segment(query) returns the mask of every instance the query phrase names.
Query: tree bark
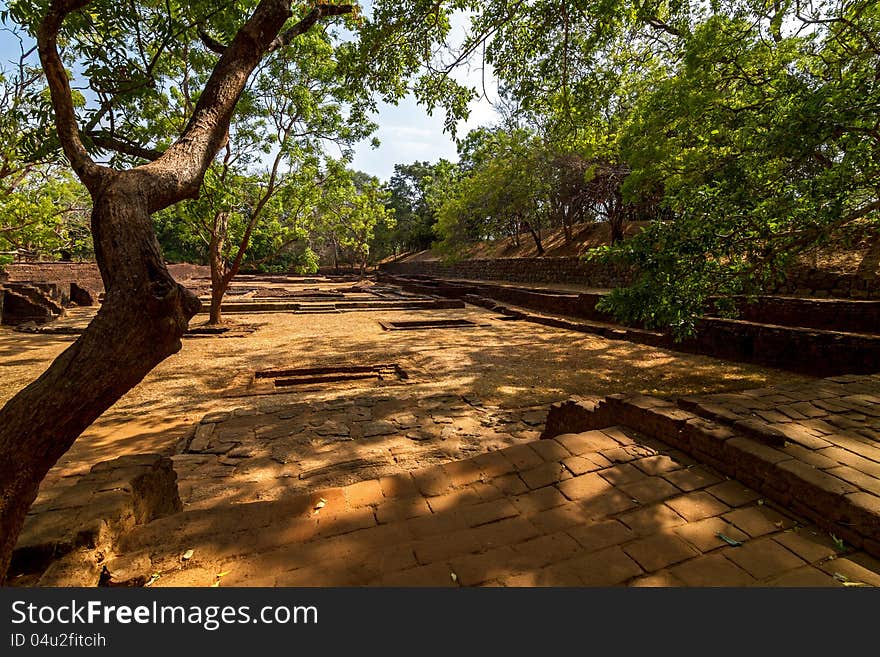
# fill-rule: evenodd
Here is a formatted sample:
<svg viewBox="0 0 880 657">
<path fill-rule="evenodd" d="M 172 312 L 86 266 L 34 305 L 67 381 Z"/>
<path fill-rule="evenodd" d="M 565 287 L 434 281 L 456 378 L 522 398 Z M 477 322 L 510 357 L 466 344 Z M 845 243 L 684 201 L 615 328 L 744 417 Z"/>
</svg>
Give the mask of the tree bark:
<svg viewBox="0 0 880 657">
<path fill-rule="evenodd" d="M 228 213 L 219 211 L 215 216 L 209 246 L 209 261 L 211 277 L 211 299 L 208 324 L 213 326 L 222 324 L 222 301 L 231 279 L 227 274 L 223 258 L 223 249 L 226 239 L 228 227 Z"/>
<path fill-rule="evenodd" d="M 537 251 L 539 256 L 543 256 L 545 252 L 541 239 L 539 235 L 528 221 L 524 221 L 522 225 L 531 235 L 536 246 Z"/>
<path fill-rule="evenodd" d="M 88 5 L 91 0 L 52 0 L 37 31 L 38 51 L 51 96 L 57 132 L 66 157 L 92 197 L 92 231 L 96 258 L 105 288 L 105 301 L 95 317 L 77 341 L 61 354 L 40 377 L 8 401 L 0 411 L 0 585 L 5 584 L 12 552 L 43 478 L 79 435 L 95 420 L 163 360 L 181 349 L 180 338 L 200 306 L 197 297 L 174 281 L 164 263 L 149 215 L 181 200 L 197 195 L 208 166 L 224 143 L 233 110 L 250 75 L 266 53 L 309 29 L 320 17 L 351 12 L 352 6 L 316 5 L 297 25 L 278 36 L 291 13 L 289 0 L 261 0 L 218 61 L 201 94 L 184 133 L 155 161 L 122 173 L 95 163 L 82 144 L 68 76 L 57 50 L 57 36 L 67 15 Z"/>
<path fill-rule="evenodd" d="M 12 398 L 0 412 L 0 583 L 5 582 L 9 561 L 27 512 L 36 497 L 42 479 L 80 434 L 99 416 L 147 375 L 158 363 L 181 349 L 180 337 L 200 305 L 197 297 L 173 280 L 162 259 L 139 178 L 131 173 L 113 175 L 111 181 L 94 196 L 92 227 L 106 298 L 98 313 L 78 340 L 60 355 L 41 377 Z"/>
</svg>

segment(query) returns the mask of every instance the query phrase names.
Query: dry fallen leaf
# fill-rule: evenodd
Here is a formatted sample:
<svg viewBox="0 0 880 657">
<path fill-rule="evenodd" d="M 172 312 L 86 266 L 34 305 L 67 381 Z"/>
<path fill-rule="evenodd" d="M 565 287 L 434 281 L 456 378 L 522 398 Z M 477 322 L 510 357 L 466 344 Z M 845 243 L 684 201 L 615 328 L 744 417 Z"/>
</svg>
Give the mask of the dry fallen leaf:
<svg viewBox="0 0 880 657">
<path fill-rule="evenodd" d="M 217 574 L 216 576 L 218 579 L 228 575 L 232 571 L 228 571 L 228 570 Z"/>
</svg>

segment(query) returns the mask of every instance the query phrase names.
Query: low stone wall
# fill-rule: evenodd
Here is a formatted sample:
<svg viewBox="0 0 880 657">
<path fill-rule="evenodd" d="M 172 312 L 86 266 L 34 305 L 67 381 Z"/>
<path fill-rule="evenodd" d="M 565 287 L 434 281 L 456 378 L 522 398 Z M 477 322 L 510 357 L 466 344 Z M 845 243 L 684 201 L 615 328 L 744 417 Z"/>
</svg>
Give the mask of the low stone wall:
<svg viewBox="0 0 880 657">
<path fill-rule="evenodd" d="M 686 453 L 737 480 L 812 521 L 842 540 L 875 556 L 880 556 L 880 506 L 870 476 L 864 476 L 868 489 L 839 478 L 834 475 L 853 470 L 822 454 L 820 448 L 830 444 L 811 435 L 804 435 L 799 442 L 792 439 L 796 434 L 789 431 L 786 435 L 792 442 L 768 443 L 764 435 L 757 439 L 748 428 L 748 422 L 738 422 L 731 426 L 710 420 L 680 408 L 680 403 L 638 395 L 612 395 L 602 399 L 574 399 L 551 406 L 542 438 L 547 439 L 562 435 L 615 426 L 624 426 L 661 441 Z M 843 377 L 836 379 L 828 379 L 804 386 L 808 397 L 813 386 L 819 396 L 830 394 L 818 388 L 843 387 L 851 383 L 860 388 L 859 377 Z M 831 447 L 831 454 L 839 452 L 847 459 L 856 456 Z M 777 393 L 777 389 L 768 388 L 762 390 L 769 398 Z M 876 378 L 862 377 L 875 389 Z M 791 395 L 792 389 L 779 389 L 778 394 Z"/>
<path fill-rule="evenodd" d="M 629 284 L 633 278 L 633 270 L 586 261 L 578 257 L 548 257 L 544 258 L 509 258 L 464 260 L 452 263 L 435 260 L 393 262 L 381 264 L 378 269 L 389 274 L 477 280 L 492 280 L 516 282 L 577 284 L 598 288 L 614 288 Z M 785 281 L 767 292 L 773 294 L 787 294 L 800 296 L 866 299 L 880 299 L 880 277 L 877 272 L 839 273 L 804 267 L 796 267 L 790 271 Z"/>
<path fill-rule="evenodd" d="M 96 262 L 72 262 L 48 261 L 33 263 L 19 263 L 7 265 L 0 270 L 0 282 L 53 283 L 60 287 L 66 286 L 69 291 L 72 283 L 94 294 L 104 291 L 103 281 Z M 211 279 L 209 266 L 184 263 L 167 264 L 170 273 L 178 281 L 199 278 Z"/>
<path fill-rule="evenodd" d="M 40 263 L 19 263 L 5 266 L 0 274 L 0 281 L 45 283 L 66 284 L 75 283 L 86 290 L 103 291 L 103 283 L 97 265 L 93 263 L 51 262 L 44 262 Z"/>
<path fill-rule="evenodd" d="M 596 334 L 611 339 L 620 339 L 736 361 L 760 364 L 816 376 L 830 376 L 838 374 L 865 374 L 880 371 L 880 332 L 876 327 L 865 335 L 850 327 L 848 332 L 838 332 L 847 325 L 837 324 L 838 331 L 704 317 L 698 324 L 696 337 L 677 343 L 666 333 L 616 325 L 611 318 L 594 308 L 602 294 L 590 293 L 580 294 L 549 290 L 539 290 L 489 283 L 399 278 L 385 274 L 379 277 L 411 291 L 457 298 L 507 314 L 515 314 L 524 320 L 565 329 Z M 821 316 L 810 300 L 800 309 L 797 299 L 780 301 L 781 306 L 802 315 L 815 311 L 818 321 L 833 322 L 845 320 L 845 316 L 835 317 L 835 308 L 843 308 L 860 322 L 867 321 L 859 313 L 859 308 L 871 308 L 880 311 L 880 305 L 874 302 L 846 301 L 831 304 Z M 518 306 L 516 310 L 503 308 L 498 301 Z M 550 315 L 536 315 L 519 309 L 527 309 Z"/>
<path fill-rule="evenodd" d="M 446 263 L 442 261 L 416 261 L 385 263 L 379 269 L 388 273 L 407 276 L 420 275 L 478 280 L 499 280 L 535 283 L 557 283 L 580 284 L 598 288 L 612 288 L 628 284 L 632 275 L 628 270 L 586 261 L 578 257 L 563 257 L 559 258 L 514 258 L 463 260 L 453 263 Z"/>
<path fill-rule="evenodd" d="M 843 273 L 804 267 L 790 269 L 785 281 L 777 286 L 772 292 L 778 294 L 786 294 L 800 296 L 866 299 L 880 299 L 880 272 L 870 271 L 851 273 Z"/>
<path fill-rule="evenodd" d="M 738 302 L 739 319 L 760 323 L 811 328 L 825 330 L 854 332 L 875 334 L 880 332 L 880 301 L 864 300 L 814 299 L 777 296 L 765 296 L 750 304 L 744 301 Z"/>
</svg>

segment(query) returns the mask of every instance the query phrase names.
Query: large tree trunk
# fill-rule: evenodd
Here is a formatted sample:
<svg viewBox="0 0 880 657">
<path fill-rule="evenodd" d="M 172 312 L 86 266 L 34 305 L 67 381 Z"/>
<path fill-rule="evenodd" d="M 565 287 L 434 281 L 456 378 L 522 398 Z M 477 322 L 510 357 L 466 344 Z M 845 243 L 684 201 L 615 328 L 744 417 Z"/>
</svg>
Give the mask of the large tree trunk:
<svg viewBox="0 0 880 657">
<path fill-rule="evenodd" d="M 57 36 L 67 15 L 88 5 L 91 0 L 53 0 L 37 30 L 38 51 L 51 96 L 58 136 L 71 167 L 90 192 L 93 201 L 92 233 L 97 261 L 105 287 L 105 301 L 97 315 L 77 341 L 62 353 L 42 376 L 8 401 L 0 411 L 0 585 L 5 583 L 9 562 L 27 513 L 46 474 L 86 428 L 160 362 L 181 348 L 180 338 L 200 304 L 195 295 L 176 284 L 166 269 L 149 215 L 198 192 L 206 170 L 226 138 L 231 117 L 247 79 L 266 53 L 284 46 L 308 30 L 321 18 L 351 13 L 352 5 L 317 5 L 283 34 L 278 34 L 290 15 L 290 4 L 284 0 L 261 0 L 219 59 L 204 88 L 182 136 L 155 161 L 122 173 L 95 163 L 81 141 L 68 75 L 57 49 Z"/>
<path fill-rule="evenodd" d="M 0 473 L 0 585 L 5 581 L 11 554 L 29 508 L 36 497 L 42 479 L 79 436 L 99 416 L 158 364 L 181 348 L 180 337 L 200 305 L 196 296 L 173 281 L 162 259 L 149 215 L 147 202 L 140 190 L 138 177 L 120 174 L 95 196 L 92 217 L 92 227 L 106 298 L 98 313 L 78 340 L 60 355 L 43 375 L 10 400 L 0 412 Z"/>
</svg>

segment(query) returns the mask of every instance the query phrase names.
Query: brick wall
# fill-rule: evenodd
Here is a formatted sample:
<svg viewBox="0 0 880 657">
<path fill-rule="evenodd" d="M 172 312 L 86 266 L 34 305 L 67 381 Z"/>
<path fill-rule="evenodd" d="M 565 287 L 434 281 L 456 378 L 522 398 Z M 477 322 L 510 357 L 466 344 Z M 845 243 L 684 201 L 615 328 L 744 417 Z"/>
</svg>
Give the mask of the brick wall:
<svg viewBox="0 0 880 657">
<path fill-rule="evenodd" d="M 388 273 L 408 276 L 417 275 L 478 280 L 498 280 L 533 283 L 559 283 L 580 284 L 598 288 L 613 288 L 624 284 L 631 279 L 628 270 L 589 262 L 577 257 L 564 257 L 560 258 L 512 258 L 465 260 L 449 264 L 439 261 L 420 261 L 387 263 L 380 265 L 380 269 Z"/>
<path fill-rule="evenodd" d="M 612 288 L 627 284 L 633 278 L 632 270 L 585 261 L 578 257 L 549 258 L 512 258 L 467 260 L 451 263 L 436 260 L 395 262 L 380 265 L 381 270 L 391 274 L 407 276 L 422 275 L 441 278 L 454 278 L 476 280 L 494 280 L 531 283 L 555 283 L 584 285 L 596 288 Z M 786 281 L 768 293 L 804 296 L 868 299 L 880 299 L 880 279 L 876 272 L 838 273 L 804 267 L 791 269 Z"/>
<path fill-rule="evenodd" d="M 7 280 L 11 282 L 40 282 L 61 284 L 74 282 L 87 289 L 102 291 L 104 286 L 96 263 L 43 262 L 41 263 L 23 263 L 7 265 L 0 274 L 0 280 Z"/>
<path fill-rule="evenodd" d="M 34 282 L 64 284 L 75 283 L 86 289 L 97 292 L 103 291 L 103 282 L 96 263 L 82 262 L 49 262 L 7 264 L 0 272 L 0 281 L 21 282 Z M 210 279 L 210 270 L 208 266 L 182 263 L 184 264 L 168 264 L 169 273 L 178 281 L 201 277 Z"/>
</svg>

